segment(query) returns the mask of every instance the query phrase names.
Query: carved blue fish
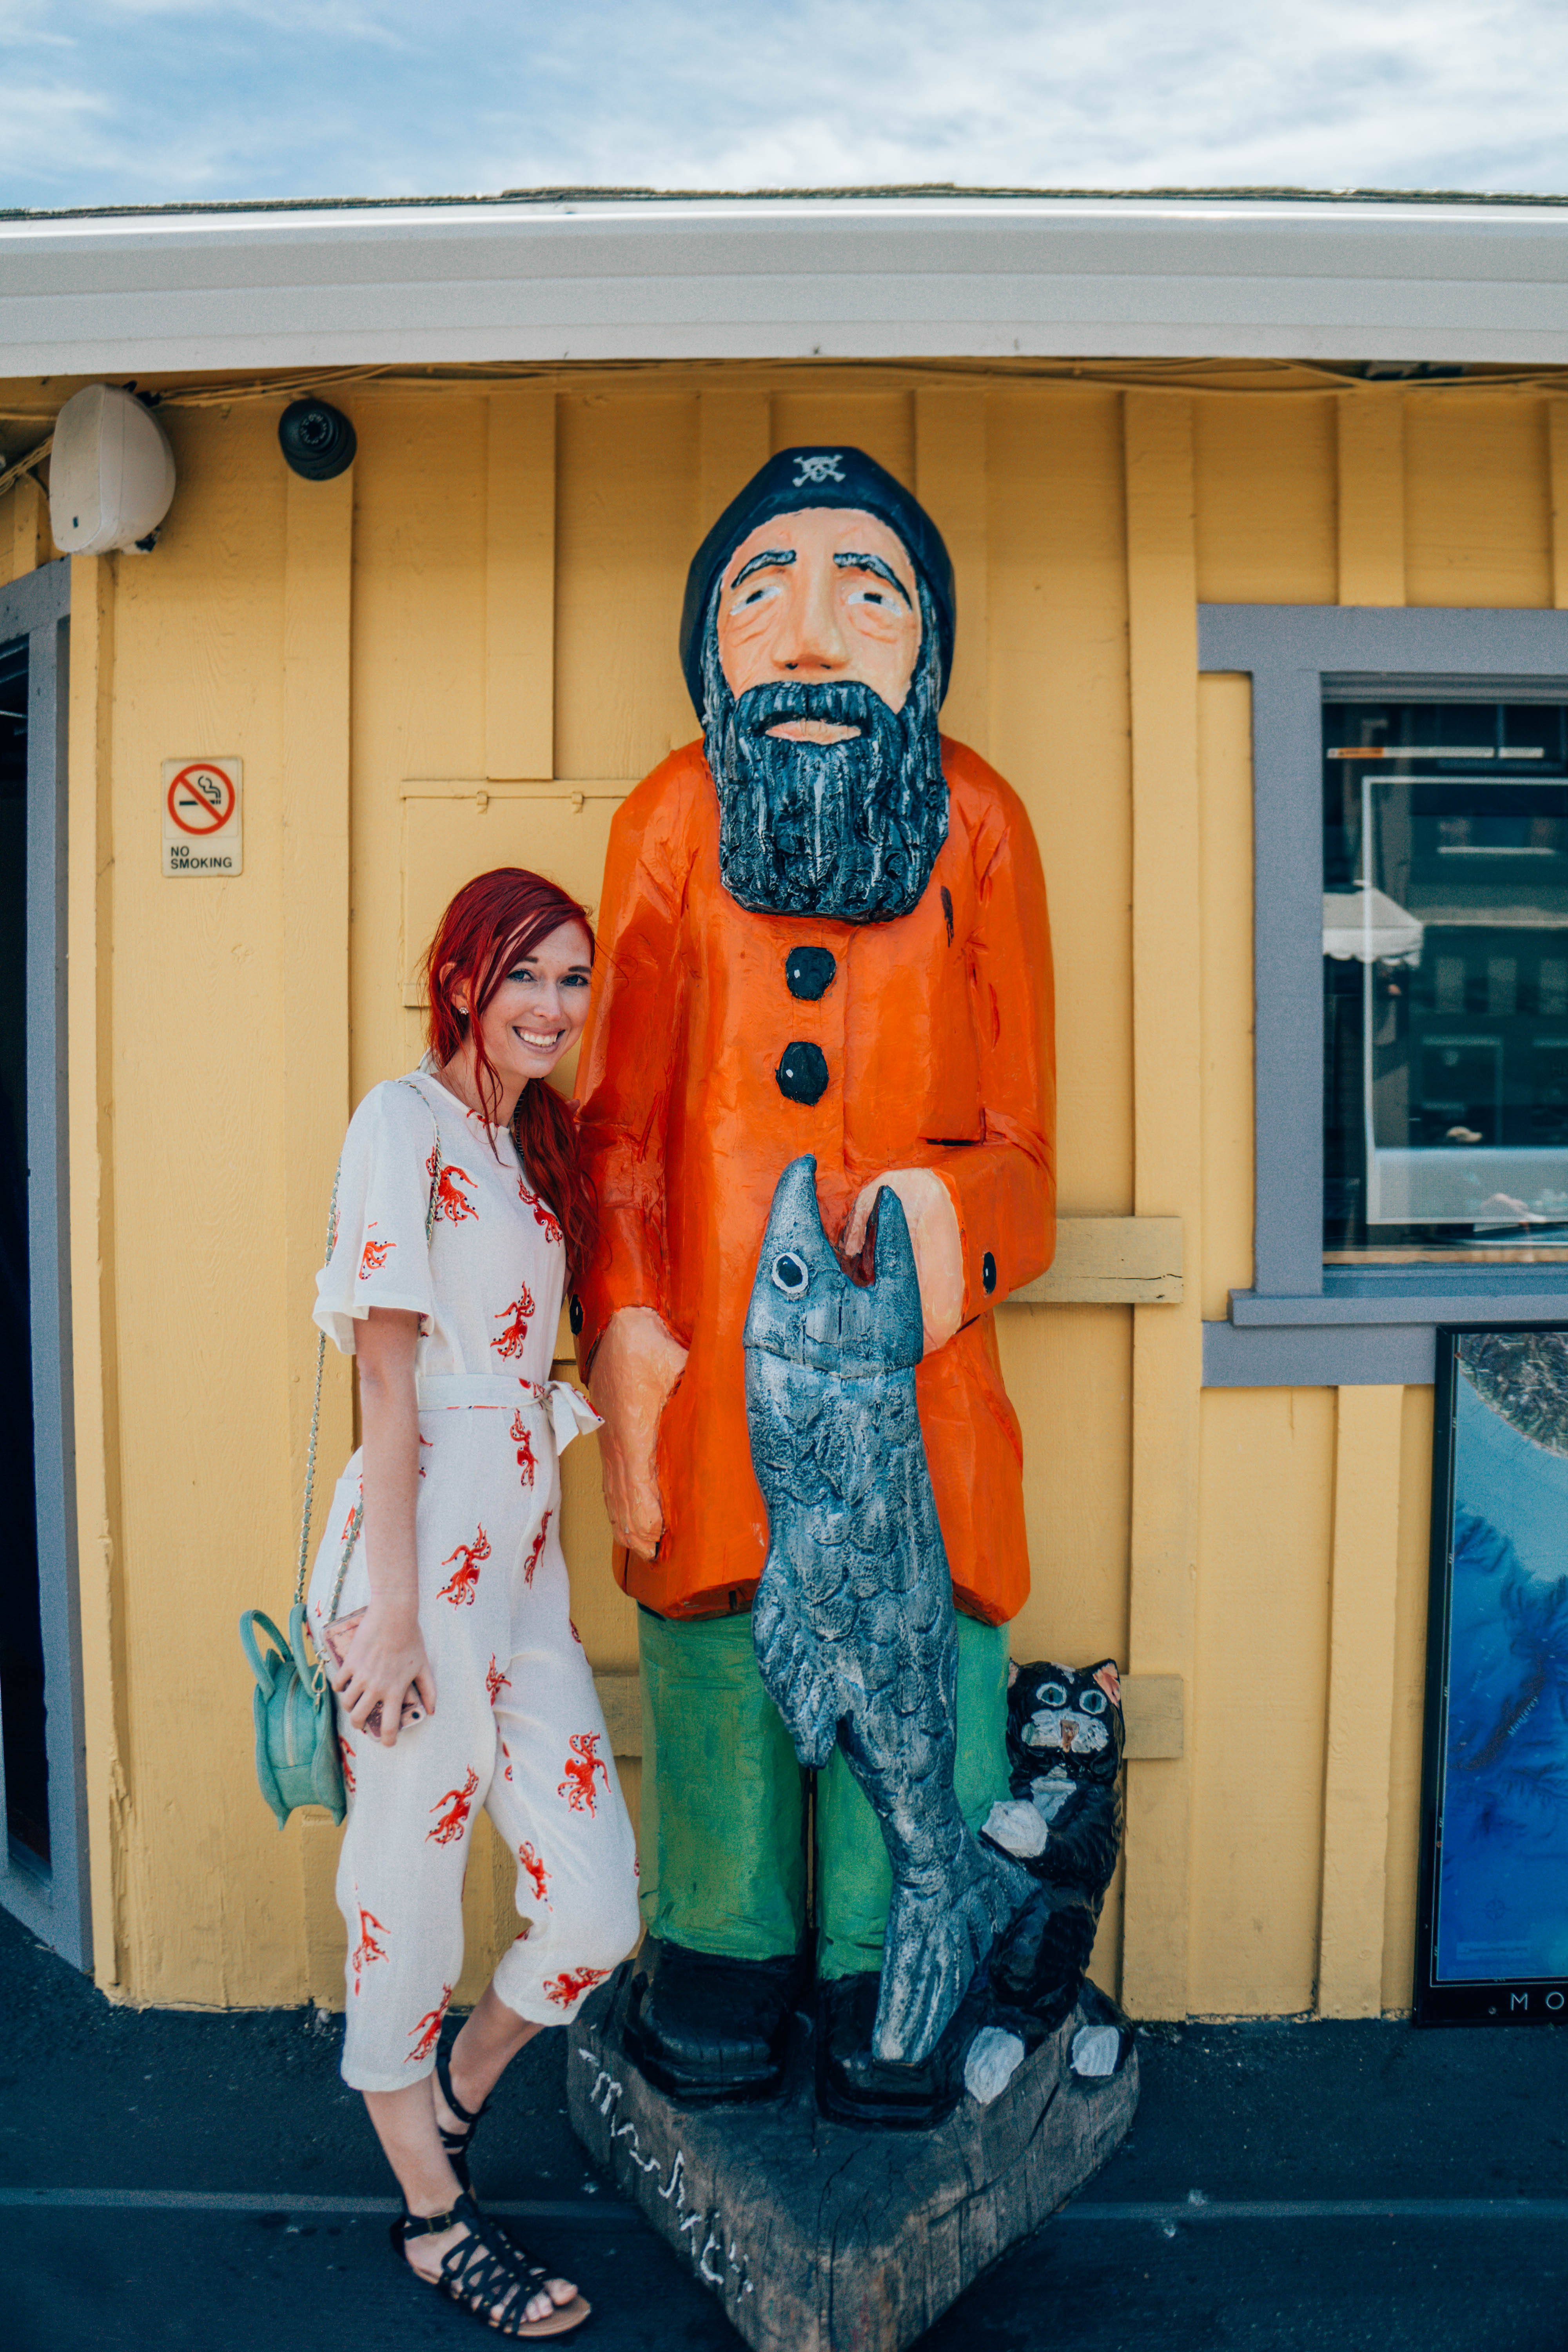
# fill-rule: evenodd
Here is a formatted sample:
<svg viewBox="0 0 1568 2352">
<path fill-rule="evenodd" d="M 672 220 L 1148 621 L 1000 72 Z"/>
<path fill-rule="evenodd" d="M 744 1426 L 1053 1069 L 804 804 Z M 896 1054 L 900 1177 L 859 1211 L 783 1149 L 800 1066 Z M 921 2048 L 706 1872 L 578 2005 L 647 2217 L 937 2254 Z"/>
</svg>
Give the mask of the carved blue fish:
<svg viewBox="0 0 1568 2352">
<path fill-rule="evenodd" d="M 879 1193 L 874 1230 L 876 1280 L 866 1286 L 850 1279 L 825 1235 L 816 1202 L 815 1159 L 800 1158 L 783 1173 L 774 1195 L 744 1331 L 749 1433 L 753 1464 L 769 1515 L 770 1545 L 752 1613 L 758 1666 L 805 1766 L 822 1769 L 837 1743 L 878 1815 L 893 1874 L 873 2046 L 879 2060 L 916 2064 L 929 2055 L 997 1935 L 1031 1891 L 1026 1872 L 971 1835 L 954 1796 L 956 1632 L 949 1570 L 916 1406 L 915 1369 L 922 1353 L 922 1321 L 914 1256 L 901 1204 L 889 1189 Z"/>
</svg>

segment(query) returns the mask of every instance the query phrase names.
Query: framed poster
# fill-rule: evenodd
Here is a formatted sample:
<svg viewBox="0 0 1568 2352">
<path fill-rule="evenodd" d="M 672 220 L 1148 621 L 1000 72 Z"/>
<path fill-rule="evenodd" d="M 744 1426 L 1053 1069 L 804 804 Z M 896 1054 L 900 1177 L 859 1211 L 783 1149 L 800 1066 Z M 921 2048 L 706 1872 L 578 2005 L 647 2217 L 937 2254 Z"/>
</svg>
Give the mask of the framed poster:
<svg viewBox="0 0 1568 2352">
<path fill-rule="evenodd" d="M 1418 2023 L 1543 2023 L 1568 2016 L 1568 1328 L 1493 1328 L 1437 1331 L 1432 1556 L 1415 2013 Z"/>
</svg>

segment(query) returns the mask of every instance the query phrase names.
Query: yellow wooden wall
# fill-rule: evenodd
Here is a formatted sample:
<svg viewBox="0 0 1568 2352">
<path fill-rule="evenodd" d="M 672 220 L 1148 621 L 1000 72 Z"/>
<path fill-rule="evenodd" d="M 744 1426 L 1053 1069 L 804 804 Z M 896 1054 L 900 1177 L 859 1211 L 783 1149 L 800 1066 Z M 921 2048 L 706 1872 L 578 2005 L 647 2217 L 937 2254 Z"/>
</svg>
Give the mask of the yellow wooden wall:
<svg viewBox="0 0 1568 2352">
<path fill-rule="evenodd" d="M 78 562 L 73 584 L 70 1089 L 79 1498 L 95 1926 L 100 1982 L 135 2002 L 261 2004 L 341 1998 L 341 1933 L 330 1894 L 335 1835 L 322 1821 L 276 1832 L 254 1790 L 238 1610 L 286 1602 L 314 1360 L 309 1308 L 333 1157 L 352 1102 L 419 1051 L 417 955 L 449 890 L 486 864 L 538 863 L 593 900 L 616 803 L 694 724 L 673 649 L 685 562 L 709 520 L 772 448 L 804 440 L 858 442 L 919 491 L 949 537 L 960 579 L 959 654 L 945 722 L 1002 767 L 1028 804 L 1047 866 L 1058 958 L 1063 1212 L 1182 1218 L 1188 1279 L 1181 1306 L 1013 1307 L 1001 1317 L 1005 1371 L 1024 1424 L 1034 1588 L 1014 1648 L 1184 1679 L 1185 1754 L 1130 1768 L 1128 1854 L 1102 1927 L 1095 1972 L 1139 2013 L 1370 2013 L 1410 1998 L 1431 1392 L 1200 1390 L 1202 1326 L 1251 1275 L 1250 784 L 1247 681 L 1195 678 L 1195 600 L 1534 604 L 1567 602 L 1568 405 L 1537 390 L 1155 390 L 947 370 L 590 369 L 550 382 L 364 383 L 335 392 L 360 436 L 352 477 L 304 485 L 279 459 L 276 397 L 166 409 L 181 487 L 157 553 Z M 165 884 L 159 872 L 158 775 L 164 758 L 228 752 L 246 760 L 246 871 L 239 878 Z M 565 1520 L 576 1617 L 597 1666 L 634 1662 L 634 1612 L 611 1584 L 592 1442 L 567 1455 Z M 471 1996 L 513 1918 L 504 1859 L 484 1842 L 468 1885 Z M 50 555 L 43 503 L 26 482 L 0 500 L 0 579 Z M 322 1443 L 331 1467 L 353 1442 L 350 1382 L 333 1360 Z M 41 415 L 72 386 L 9 388 Z"/>
</svg>

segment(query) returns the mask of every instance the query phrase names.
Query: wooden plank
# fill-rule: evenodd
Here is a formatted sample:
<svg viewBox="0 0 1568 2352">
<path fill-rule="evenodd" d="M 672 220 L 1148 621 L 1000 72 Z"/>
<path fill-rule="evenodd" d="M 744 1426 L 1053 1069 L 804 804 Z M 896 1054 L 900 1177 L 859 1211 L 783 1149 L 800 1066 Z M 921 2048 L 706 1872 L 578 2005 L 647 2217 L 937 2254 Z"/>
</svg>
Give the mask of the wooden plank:
<svg viewBox="0 0 1568 2352">
<path fill-rule="evenodd" d="M 597 1669 L 595 1674 L 595 1685 L 605 1717 L 612 1753 L 618 1759 L 640 1759 L 643 1754 L 643 1727 L 639 1674 L 637 1669 Z"/>
<path fill-rule="evenodd" d="M 1121 1687 L 1129 1762 L 1180 1758 L 1184 1751 L 1184 1685 L 1180 1675 L 1124 1676 Z M 595 1687 L 605 1716 L 613 1754 L 618 1759 L 640 1759 L 644 1750 L 639 1675 L 636 1668 L 599 1668 L 595 1675 Z"/>
<path fill-rule="evenodd" d="M 764 391 L 705 389 L 699 398 L 698 510 L 692 552 L 729 504 L 767 460 L 771 451 L 771 401 Z"/>
<path fill-rule="evenodd" d="M 72 1349 L 76 1498 L 94 1977 L 101 1990 L 116 1989 L 123 1979 L 125 1850 L 131 1733 L 124 1649 L 124 1570 L 119 1466 L 113 1133 L 112 986 L 113 845 L 111 773 L 115 616 L 113 567 L 99 557 L 72 559 L 68 741 L 68 1024 Z"/>
<path fill-rule="evenodd" d="M 1410 390 L 1405 394 L 1406 603 L 1415 605 L 1481 607 L 1550 608 L 1552 597 L 1552 558 L 1545 402 L 1510 394 L 1475 396 Z"/>
<path fill-rule="evenodd" d="M 281 1045 L 289 1142 L 285 1166 L 284 1265 L 290 1490 L 296 1515 L 304 1489 L 317 1351 L 311 1316 L 333 1171 L 349 1111 L 350 797 L 351 594 L 353 523 L 353 468 L 327 484 L 288 478 L 285 538 L 281 812 Z M 311 1820 L 299 1840 L 309 1995 L 335 2007 L 342 1998 L 342 1931 L 332 1892 L 339 1837 L 329 1822 Z M 312 1548 L 340 1467 L 353 1449 L 350 1362 L 329 1346 L 323 1369 Z"/>
<path fill-rule="evenodd" d="M 1344 393 L 1338 400 L 1338 603 L 1351 606 L 1400 606 L 1405 603 L 1405 416 L 1402 394 L 1390 390 Z"/>
<path fill-rule="evenodd" d="M 556 424 L 553 391 L 530 388 L 493 393 L 489 399 L 486 508 L 486 765 L 489 778 L 550 778 L 553 771 Z"/>
<path fill-rule="evenodd" d="M 1547 402 L 1547 425 L 1552 516 L 1552 582 L 1554 609 L 1568 609 L 1568 400 L 1556 399 Z"/>
<path fill-rule="evenodd" d="M 1173 1759 L 1184 1756 L 1185 1687 L 1182 1676 L 1174 1675 L 1142 1675 L 1123 1677 L 1121 1688 L 1126 1739 L 1124 1754 L 1128 1763 Z"/>
<path fill-rule="evenodd" d="M 47 494 L 34 476 L 22 476 L 16 482 L 11 493 L 11 579 L 17 579 L 52 559 L 53 543 L 49 527 Z"/>
<path fill-rule="evenodd" d="M 958 613 L 953 672 L 942 713 L 942 728 L 986 757 L 989 750 L 988 506 L 986 394 L 978 385 L 923 387 L 914 394 L 916 493 L 942 533 L 954 566 Z"/>
<path fill-rule="evenodd" d="M 1128 394 L 1124 406 L 1133 837 L 1134 1209 L 1139 1216 L 1182 1214 L 1194 1262 L 1202 1265 L 1201 1038 L 1199 840 L 1193 427 L 1191 402 L 1161 394 Z M 1202 1329 L 1196 1286 L 1176 1306 L 1155 1313 L 1134 1307 L 1129 1665 L 1136 1673 L 1176 1674 L 1191 1684 L 1194 1666 Z M 1122 1995 L 1135 2014 L 1164 2019 L 1186 2014 L 1191 1862 L 1190 1759 L 1184 1755 L 1131 1776 L 1128 1796 Z"/>
<path fill-rule="evenodd" d="M 1182 1222 L 1179 1217 L 1088 1218 L 1059 1219 L 1055 1259 L 1046 1274 L 1011 1294 L 1005 1305 L 1135 1303 L 1180 1303 L 1184 1296 Z"/>
<path fill-rule="evenodd" d="M 1394 1686 L 1403 1388 L 1360 1386 L 1338 1391 L 1327 1742 L 1323 1814 L 1323 1870 L 1318 1979 L 1318 2010 L 1324 2017 L 1372 2017 L 1381 2013 Z"/>
</svg>

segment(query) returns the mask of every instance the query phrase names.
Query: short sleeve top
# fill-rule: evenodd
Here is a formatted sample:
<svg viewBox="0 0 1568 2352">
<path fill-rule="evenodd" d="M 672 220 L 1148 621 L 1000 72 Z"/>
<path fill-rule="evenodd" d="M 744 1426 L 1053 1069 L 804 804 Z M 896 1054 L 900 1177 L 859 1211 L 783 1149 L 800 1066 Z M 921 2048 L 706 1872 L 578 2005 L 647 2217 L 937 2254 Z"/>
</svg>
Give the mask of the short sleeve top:
<svg viewBox="0 0 1568 2352">
<path fill-rule="evenodd" d="M 564 1247 L 560 1222 L 532 1185 L 509 1130 L 491 1129 L 445 1087 L 428 1058 L 416 1073 L 374 1087 L 353 1114 L 342 1149 L 327 1263 L 318 1276 L 315 1320 L 344 1354 L 356 1352 L 356 1324 L 374 1307 L 414 1312 L 421 1318 L 416 1369 L 429 1376 L 500 1374 L 540 1382 L 549 1381 L 564 1281 Z"/>
</svg>

